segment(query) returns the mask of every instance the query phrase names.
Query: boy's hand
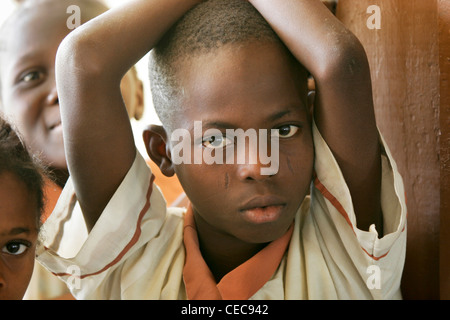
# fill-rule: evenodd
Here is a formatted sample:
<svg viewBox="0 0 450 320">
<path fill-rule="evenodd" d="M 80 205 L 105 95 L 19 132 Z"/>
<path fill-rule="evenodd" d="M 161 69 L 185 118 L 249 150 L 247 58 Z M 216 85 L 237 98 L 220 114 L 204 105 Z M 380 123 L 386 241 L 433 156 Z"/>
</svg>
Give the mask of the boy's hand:
<svg viewBox="0 0 450 320">
<path fill-rule="evenodd" d="M 334 16 L 320 0 L 285 0 L 281 1 L 249 0 L 265 18 L 294 55 L 314 77 L 316 91 L 314 109 L 314 117 L 319 130 L 336 158 L 349 188 L 352 198 L 357 220 L 357 224 L 360 229 L 367 230 L 374 222 L 380 235 L 381 227 L 380 193 L 381 177 L 381 167 L 380 146 L 373 107 L 372 90 L 369 66 L 364 49 L 356 37 L 338 20 Z"/>
<path fill-rule="evenodd" d="M 201 0 L 132 0 L 114 8 L 74 30 L 62 43 L 57 53 L 56 66 L 57 88 L 59 96 L 64 134 L 64 140 L 68 165 L 78 199 L 88 227 L 92 228 L 106 205 L 122 181 L 135 159 L 135 146 L 130 122 L 121 96 L 120 83 L 125 73 L 145 55 L 180 17 Z"/>
</svg>

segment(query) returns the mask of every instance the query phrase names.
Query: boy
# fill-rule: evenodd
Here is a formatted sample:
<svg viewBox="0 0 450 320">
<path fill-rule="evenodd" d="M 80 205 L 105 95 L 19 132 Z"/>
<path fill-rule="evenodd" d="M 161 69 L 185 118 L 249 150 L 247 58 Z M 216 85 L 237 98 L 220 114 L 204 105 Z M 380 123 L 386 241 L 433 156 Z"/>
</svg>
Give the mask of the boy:
<svg viewBox="0 0 450 320">
<path fill-rule="evenodd" d="M 60 95 L 65 143 L 71 178 L 47 227 L 48 240 L 39 257 L 41 262 L 72 285 L 72 291 L 78 298 L 147 299 L 299 299 L 400 298 L 399 287 L 404 258 L 406 214 L 401 180 L 378 134 L 374 118 L 368 65 L 362 46 L 318 0 L 287 0 L 274 2 L 265 0 L 155 1 L 135 0 L 86 24 L 64 41 L 57 54 L 57 84 Z M 124 72 L 154 47 L 150 70 L 153 100 L 164 127 L 153 126 L 143 134 L 148 153 L 166 175 L 177 175 L 191 203 L 188 210 L 166 210 L 157 189 L 153 188 L 152 175 L 136 151 L 120 95 L 119 82 Z M 70 218 L 74 209 L 66 204 L 76 193 L 90 235 L 78 252 L 69 255 L 58 249 L 65 241 L 60 224 Z M 269 154 L 278 154 L 276 170 L 264 175 L 261 155 L 252 163 L 257 147 L 251 143 L 241 145 L 229 134 L 231 128 L 235 132 L 255 129 L 267 134 L 272 142 Z M 184 150 L 180 164 L 175 132 L 182 129 L 195 137 Z M 317 91 L 312 115 L 312 96 L 307 95 L 306 69 L 315 77 Z M 194 162 L 197 153 L 223 157 L 221 163 Z M 382 273 L 373 284 L 368 282 L 367 271 L 374 267 Z M 201 122 L 201 139 L 196 139 L 196 122 Z M 73 265 L 80 269 L 79 275 L 66 271 Z M 246 154 L 245 161 L 236 161 L 241 150 Z M 312 179 L 311 197 L 306 197 Z"/>
<path fill-rule="evenodd" d="M 40 0 L 38 1 L 21 1 L 18 7 L 1 27 L 0 76 L 1 110 L 15 121 L 34 152 L 42 154 L 45 161 L 55 174 L 57 184 L 62 188 L 68 176 L 67 166 L 64 151 L 60 118 L 54 73 L 54 62 L 58 46 L 64 37 L 71 31 L 67 25 L 68 16 L 67 11 L 68 6 L 75 3 L 80 7 L 82 23 L 108 10 L 106 6 L 99 1 L 92 0 L 66 1 L 58 1 Z M 142 102 L 129 103 L 134 98 L 131 91 L 125 90 L 124 94 L 130 113 L 130 118 L 141 118 L 143 110 Z M 137 78 L 131 72 L 125 77 L 124 84 L 138 82 Z"/>
<path fill-rule="evenodd" d="M 71 30 L 67 25 L 67 21 L 71 15 L 67 13 L 67 8 L 72 5 L 76 5 L 80 8 L 81 24 L 108 10 L 107 6 L 98 0 L 89 0 L 65 1 L 47 0 L 29 1 L 25 0 L 20 2 L 17 8 L 2 26 L 0 30 L 1 43 L 0 48 L 0 110 L 14 119 L 33 151 L 42 155 L 45 161 L 53 173 L 58 187 L 52 189 L 58 189 L 63 187 L 69 175 L 64 151 L 58 98 L 54 76 L 55 58 L 57 49 L 61 41 Z M 133 66 L 124 76 L 121 83 L 122 94 L 130 119 L 141 120 L 144 110 L 144 103 L 142 83 L 138 77 L 136 70 Z M 161 185 L 168 192 L 164 194 L 174 193 L 168 197 L 169 204 L 181 193 L 177 181 L 165 179 Z"/>
<path fill-rule="evenodd" d="M 14 120 L 33 152 L 40 155 L 53 174 L 56 184 L 46 179 L 46 194 L 47 198 L 44 219 L 50 215 L 69 174 L 64 151 L 58 97 L 54 75 L 56 51 L 61 41 L 72 30 L 67 27 L 67 21 L 70 16 L 67 12 L 67 7 L 76 4 L 80 9 L 82 23 L 108 10 L 107 6 L 96 0 L 50 0 L 26 1 L 21 2 L 0 29 L 0 110 Z M 131 68 L 121 81 L 121 89 L 129 118 L 138 120 L 142 117 L 144 109 L 143 89 L 135 68 Z M 57 279 L 52 286 L 48 280 L 45 287 L 37 283 L 43 283 L 42 279 L 38 281 L 32 281 L 30 289 L 27 293 L 27 298 L 49 298 L 62 291 L 57 285 L 61 282 Z M 180 193 L 180 187 L 172 180 L 163 180 L 166 199 L 171 203 Z M 35 275 L 45 275 L 45 270 L 41 272 L 38 264 Z M 169 190 L 174 194 L 167 197 Z M 62 289 L 67 290 L 64 284 Z"/>
</svg>

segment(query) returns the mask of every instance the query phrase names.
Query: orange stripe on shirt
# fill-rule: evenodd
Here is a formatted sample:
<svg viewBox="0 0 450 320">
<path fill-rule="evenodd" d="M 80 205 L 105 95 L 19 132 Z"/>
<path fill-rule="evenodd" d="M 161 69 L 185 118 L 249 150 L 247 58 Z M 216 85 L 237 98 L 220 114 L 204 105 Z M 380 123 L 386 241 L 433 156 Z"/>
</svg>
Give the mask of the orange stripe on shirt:
<svg viewBox="0 0 450 320">
<path fill-rule="evenodd" d="M 353 229 L 353 226 L 347 213 L 343 207 L 340 203 L 328 190 L 320 181 L 317 177 L 316 177 L 314 181 L 315 186 L 321 193 L 336 209 L 344 218 L 348 224 L 352 229 L 353 233 L 356 235 Z"/>
<path fill-rule="evenodd" d="M 362 249 L 368 256 L 377 261 L 385 257 L 389 252 L 389 250 L 384 254 L 378 257 L 375 256 L 371 254 L 362 247 L 361 247 Z"/>
<path fill-rule="evenodd" d="M 348 224 L 352 229 L 352 230 L 356 237 L 356 235 L 355 230 L 354 232 L 353 226 L 347 213 L 341 204 L 328 190 L 320 181 L 317 177 L 314 180 L 314 184 L 315 186 L 319 191 L 335 208 L 344 218 Z M 389 252 L 389 250 L 384 254 L 378 257 L 375 256 L 371 254 L 365 249 L 362 246 L 361 249 L 371 258 L 378 261 L 379 260 L 385 257 Z"/>
<path fill-rule="evenodd" d="M 139 214 L 138 220 L 136 226 L 135 232 L 133 236 L 129 242 L 125 247 L 119 254 L 119 255 L 103 268 L 101 270 L 88 274 L 78 276 L 81 279 L 99 274 L 105 271 L 113 266 L 121 260 L 122 258 L 129 250 L 138 240 L 141 234 L 141 223 L 144 216 L 150 207 L 150 199 L 153 189 L 153 183 L 155 178 L 153 174 L 151 176 L 149 187 L 147 191 L 146 198 L 146 202 Z M 54 275 L 59 276 L 74 276 L 73 274 L 63 273 L 53 273 Z M 44 249 L 48 250 L 47 248 Z"/>
</svg>

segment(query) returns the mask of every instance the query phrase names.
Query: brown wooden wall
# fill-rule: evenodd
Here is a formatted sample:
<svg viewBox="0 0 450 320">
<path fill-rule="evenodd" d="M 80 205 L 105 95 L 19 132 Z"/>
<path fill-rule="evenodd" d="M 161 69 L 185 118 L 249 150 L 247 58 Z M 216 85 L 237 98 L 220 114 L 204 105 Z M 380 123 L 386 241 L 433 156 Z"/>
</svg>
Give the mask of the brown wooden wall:
<svg viewBox="0 0 450 320">
<path fill-rule="evenodd" d="M 442 299 L 450 299 L 450 0 L 439 0 L 438 5 L 439 42 L 440 44 L 440 124 L 441 132 L 440 145 L 441 177 L 441 185 L 440 236 L 440 295 Z"/>
<path fill-rule="evenodd" d="M 378 125 L 390 148 L 404 180 L 408 207 L 408 234 L 406 263 L 402 283 L 403 295 L 405 299 L 437 299 L 450 297 L 449 257 L 450 243 L 449 230 L 450 220 L 449 216 L 450 138 L 449 126 L 450 112 L 449 80 L 450 52 L 450 0 L 339 0 L 336 15 L 360 39 L 366 50 L 371 68 L 375 108 Z M 367 13 L 367 8 L 372 5 L 380 7 L 381 29 L 368 29 L 367 21 L 373 13 Z"/>
</svg>

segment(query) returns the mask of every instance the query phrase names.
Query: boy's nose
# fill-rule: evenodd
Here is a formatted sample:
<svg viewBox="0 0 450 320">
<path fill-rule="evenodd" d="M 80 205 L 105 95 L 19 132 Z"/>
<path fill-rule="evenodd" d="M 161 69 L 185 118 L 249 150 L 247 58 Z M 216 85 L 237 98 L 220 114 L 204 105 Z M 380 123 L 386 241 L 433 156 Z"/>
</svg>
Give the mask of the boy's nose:
<svg viewBox="0 0 450 320">
<path fill-rule="evenodd" d="M 267 168 L 267 164 L 263 164 L 258 154 L 257 147 L 248 147 L 247 145 L 246 151 L 246 157 L 244 162 L 243 159 L 237 159 L 237 175 L 240 180 L 245 180 L 264 181 L 275 174 L 264 174 L 264 168 Z"/>
<path fill-rule="evenodd" d="M 264 166 L 260 163 L 259 162 L 255 164 L 248 163 L 244 164 L 238 164 L 237 175 L 238 173 L 238 178 L 243 181 L 246 180 L 263 181 L 271 176 L 272 175 L 263 175 L 261 169 L 266 166 Z"/>
<path fill-rule="evenodd" d="M 53 86 L 53 87 L 48 94 L 46 99 L 47 105 L 51 106 L 59 104 L 59 100 L 56 88 L 56 86 Z"/>
</svg>

